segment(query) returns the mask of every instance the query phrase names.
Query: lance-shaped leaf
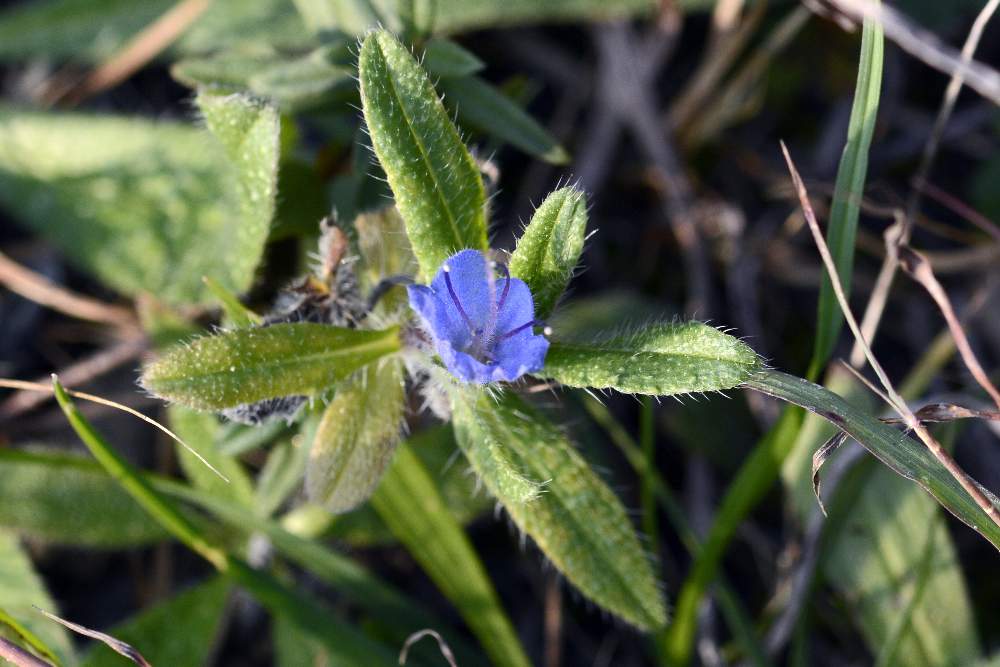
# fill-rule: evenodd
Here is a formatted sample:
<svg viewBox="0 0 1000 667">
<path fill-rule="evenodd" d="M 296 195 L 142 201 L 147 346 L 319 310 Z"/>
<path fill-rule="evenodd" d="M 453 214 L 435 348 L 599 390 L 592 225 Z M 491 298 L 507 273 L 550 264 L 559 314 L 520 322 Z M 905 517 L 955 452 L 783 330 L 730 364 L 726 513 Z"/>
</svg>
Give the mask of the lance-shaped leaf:
<svg viewBox="0 0 1000 667">
<path fill-rule="evenodd" d="M 405 404 L 403 369 L 400 362 L 392 360 L 380 365 L 372 365 L 340 387 L 324 413 L 314 437 L 305 478 L 305 488 L 310 499 L 325 506 L 328 511 L 338 514 L 350 511 L 368 499 L 378 484 L 398 444 Z"/>
<path fill-rule="evenodd" d="M 444 261 L 457 250 L 468 248 L 485 250 L 487 246 L 485 214 L 485 190 L 476 164 L 467 150 L 424 71 L 408 51 L 386 31 L 375 31 L 364 39 L 359 58 L 359 74 L 363 109 L 374 150 L 386 174 L 424 278 L 432 276 Z"/>
<path fill-rule="evenodd" d="M 374 360 L 397 351 L 400 346 L 397 327 L 379 331 L 356 330 L 311 323 L 289 323 L 260 328 L 244 329 L 198 339 L 189 345 L 175 348 L 145 368 L 141 381 L 144 388 L 158 396 L 200 410 L 216 410 L 274 397 L 294 395 L 313 395 L 326 389 Z"/>
<path fill-rule="evenodd" d="M 191 665 L 204 664 L 208 659 L 222 624 L 223 612 L 231 585 L 222 577 L 215 577 L 192 587 L 132 617 L 123 623 L 107 631 L 109 635 L 136 648 L 151 665 Z M 107 645 L 95 642 L 81 667 L 118 667 L 126 663 Z"/>
<path fill-rule="evenodd" d="M 72 455 L 4 448 L 0 450 L 0 534 L 8 528 L 22 536 L 50 543 L 93 548 L 126 548 L 151 544 L 166 539 L 166 532 L 158 525 L 150 521 L 144 511 L 132 501 L 114 480 L 101 470 L 93 468 L 87 459 Z"/>
<path fill-rule="evenodd" d="M 605 388 L 627 393 L 669 395 L 730 389 L 742 383 L 762 366 L 755 352 L 739 339 L 699 322 L 661 323 L 611 336 L 589 343 L 553 342 L 548 353 L 545 366 L 540 375 L 554 379 L 567 386 Z"/>
<path fill-rule="evenodd" d="M 27 554 L 23 551 L 16 536 L 8 531 L 0 531 L 0 636 L 13 638 L 44 656 L 62 664 L 71 664 L 75 662 L 72 643 L 63 628 L 46 620 L 36 609 L 55 610 L 55 605 Z"/>
<path fill-rule="evenodd" d="M 584 245 L 587 220 L 586 201 L 584 193 L 572 187 L 566 187 L 551 193 L 534 213 L 531 221 L 518 241 L 510 262 L 511 274 L 527 283 L 534 298 L 536 317 L 543 318 L 548 316 L 565 290 L 577 264 Z"/>
<path fill-rule="evenodd" d="M 207 294 L 201 279 L 206 274 L 237 293 L 249 287 L 267 237 L 273 212 L 279 133 L 277 113 L 273 108 L 241 97 L 200 96 L 199 101 L 209 130 L 173 123 L 77 113 L 46 113 L 0 110 L 0 203 L 18 220 L 49 239 L 77 264 L 125 294 L 148 291 L 169 304 L 203 301 Z"/>
<path fill-rule="evenodd" d="M 481 389 L 454 393 L 456 434 L 464 452 L 473 450 L 480 445 L 470 440 L 487 432 L 492 440 L 505 443 L 512 462 L 530 478 L 546 481 L 543 492 L 530 502 L 522 502 L 503 496 L 504 490 L 496 486 L 490 476 L 481 474 L 479 456 L 469 460 L 488 488 L 505 507 L 519 529 L 531 536 L 554 565 L 585 595 L 598 605 L 640 628 L 648 630 L 663 626 L 666 621 L 666 609 L 657 580 L 621 502 L 575 450 L 562 433 L 542 415 L 509 392 L 495 399 Z M 469 425 L 470 412 L 475 423 Z"/>
<path fill-rule="evenodd" d="M 448 107 L 453 110 L 464 127 L 470 127 L 481 131 L 542 160 L 559 165 L 568 163 L 570 156 L 552 135 L 519 105 L 484 80 L 476 76 L 446 77 L 442 76 L 438 86 Z"/>
<path fill-rule="evenodd" d="M 477 73 L 485 67 L 484 63 L 478 57 L 455 42 L 447 39 L 431 39 L 425 46 L 423 65 L 431 75 L 442 77 L 461 77 Z"/>
</svg>

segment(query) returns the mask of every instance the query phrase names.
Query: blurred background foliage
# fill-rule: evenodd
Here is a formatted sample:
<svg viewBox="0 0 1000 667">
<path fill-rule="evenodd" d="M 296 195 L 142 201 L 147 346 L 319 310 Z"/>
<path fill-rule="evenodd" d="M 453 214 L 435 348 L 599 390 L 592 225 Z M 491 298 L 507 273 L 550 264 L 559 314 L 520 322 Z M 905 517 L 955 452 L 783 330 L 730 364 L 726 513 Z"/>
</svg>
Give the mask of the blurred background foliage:
<svg viewBox="0 0 1000 667">
<path fill-rule="evenodd" d="M 174 541 L 83 451 L 54 404 L 31 393 L 5 394 L 0 404 L 0 632 L 65 665 L 122 664 L 121 659 L 42 618 L 32 604 L 132 643 L 155 665 L 354 664 L 345 645 L 388 661 L 420 626 L 440 629 L 463 666 L 526 659 L 538 665 L 664 665 L 663 643 L 599 614 L 526 549 L 457 457 L 452 432 L 416 415 L 405 453 L 371 503 L 337 519 L 301 499 L 311 412 L 301 433 L 280 421 L 255 429 L 153 402 L 134 387 L 138 359 L 220 323 L 219 295 L 238 294 L 259 313 L 308 263 L 324 214 L 349 221 L 385 207 L 389 196 L 360 119 L 356 61 L 359 35 L 378 24 L 399 33 L 422 61 L 488 177 L 493 244 L 506 249 L 549 189 L 576 181 L 588 194 L 591 237 L 571 303 L 556 311 L 551 324 L 566 333 L 677 314 L 732 327 L 775 366 L 803 375 L 811 367 L 822 271 L 798 210 L 777 145 L 782 138 L 797 158 L 821 218 L 826 220 L 848 131 L 859 68 L 860 33 L 791 1 L 633 0 L 19 0 L 0 8 L 0 275 L 14 291 L 0 291 L 0 376 L 35 380 L 57 370 L 65 382 L 160 417 L 231 478 L 227 486 L 149 427 L 100 406 L 79 406 L 124 456 L 201 531 L 304 596 L 345 629 L 333 647 L 306 633 L 293 603 L 260 604 Z M 780 414 L 775 404 L 747 391 L 661 404 L 559 391 L 548 401 L 637 518 L 672 605 L 694 572 L 706 572 L 709 593 L 696 609 L 696 660 L 702 664 L 905 665 L 985 664 L 1000 646 L 996 549 L 945 513 L 922 491 L 851 445 L 822 472 L 829 519 L 820 517 L 810 483 L 810 456 L 834 431 L 820 420 Z M 992 102 L 965 90 L 943 134 L 913 233 L 955 302 L 988 372 L 1000 366 L 997 220 L 1000 216 L 1000 116 Z M 883 233 L 906 203 L 948 79 L 887 42 L 863 195 L 856 241 L 845 246 L 853 263 L 851 299 L 861 313 L 884 255 Z M 942 400 L 983 408 L 985 397 L 957 361 L 938 312 L 918 285 L 900 276 L 891 295 L 874 350 L 915 406 Z M 769 463 L 720 549 L 717 567 L 696 568 L 702 543 L 727 517 L 722 503 L 769 433 L 789 445 Z M 1000 489 L 995 422 L 973 421 L 937 431 L 966 469 L 987 488 Z M 892 6 L 958 49 L 984 1 L 902 0 Z M 855 379 L 823 361 L 825 385 L 872 413 L 886 410 Z M 994 67 L 1000 60 L 1000 27 L 990 24 L 975 58 Z M 444 664 L 429 642 L 410 658 L 417 664 Z M 831 340 L 834 359 L 850 355 L 850 340 Z M 73 301 L 45 301 L 54 284 Z M 420 503 L 408 508 L 406 489 L 423 489 Z"/>
</svg>

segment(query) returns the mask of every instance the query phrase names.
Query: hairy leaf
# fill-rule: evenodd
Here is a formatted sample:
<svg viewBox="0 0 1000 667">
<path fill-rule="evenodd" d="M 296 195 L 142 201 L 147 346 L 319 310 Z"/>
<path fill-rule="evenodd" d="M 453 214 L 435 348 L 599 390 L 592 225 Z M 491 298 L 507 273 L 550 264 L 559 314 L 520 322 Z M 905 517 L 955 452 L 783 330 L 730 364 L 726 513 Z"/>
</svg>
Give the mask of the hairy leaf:
<svg viewBox="0 0 1000 667">
<path fill-rule="evenodd" d="M 295 395 L 312 395 L 327 389 L 365 365 L 399 349 L 398 330 L 366 331 L 309 323 L 289 323 L 260 328 L 238 330 L 200 338 L 189 345 L 176 347 L 145 368 L 140 382 L 147 390 L 163 398 L 197 409 L 216 410 L 273 397 Z"/>
<path fill-rule="evenodd" d="M 324 412 L 313 441 L 305 479 L 306 491 L 310 499 L 323 505 L 328 511 L 338 514 L 350 511 L 368 499 L 378 484 L 399 442 L 405 404 L 403 369 L 399 361 L 390 361 L 381 365 L 372 365 L 339 387 L 335 396 Z"/>
<path fill-rule="evenodd" d="M 386 31 L 369 33 L 363 42 L 359 58 L 359 69 L 363 110 L 375 152 L 386 174 L 423 276 L 432 276 L 448 256 L 461 248 L 486 249 L 485 190 L 476 164 L 464 145 L 427 76 L 408 51 Z"/>
<path fill-rule="evenodd" d="M 575 450 L 563 434 L 542 415 L 508 391 L 495 399 L 480 389 L 454 394 L 456 434 L 463 451 L 469 452 L 480 446 L 473 440 L 484 433 L 492 440 L 504 443 L 511 461 L 530 478 L 545 481 L 544 491 L 534 500 L 527 502 L 505 496 L 503 488 L 495 485 L 493 477 L 481 470 L 483 456 L 470 457 L 470 461 L 486 486 L 504 506 L 519 529 L 531 536 L 549 559 L 584 595 L 600 606 L 642 629 L 649 630 L 661 627 L 666 623 L 667 613 L 657 580 L 621 502 Z"/>
<path fill-rule="evenodd" d="M 510 261 L 510 274 L 524 281 L 529 287 L 534 298 L 536 317 L 543 318 L 548 317 L 565 290 L 579 261 L 585 239 L 587 218 L 585 193 L 571 187 L 566 187 L 551 193 L 536 210 L 529 224 L 519 239 Z"/>
<path fill-rule="evenodd" d="M 48 238 L 72 260 L 124 294 L 147 291 L 170 303 L 201 301 L 208 297 L 201 278 L 207 274 L 232 291 L 241 292 L 249 286 L 266 239 L 274 204 L 274 177 L 278 156 L 278 125 L 275 110 L 238 98 L 201 98 L 208 126 L 219 133 L 216 141 L 203 129 L 183 125 L 106 116 L 0 110 L 0 203 L 18 220 Z"/>
<path fill-rule="evenodd" d="M 567 386 L 612 389 L 626 393 L 669 395 L 730 389 L 747 380 L 761 365 L 757 355 L 743 342 L 710 326 L 697 322 L 663 323 L 611 336 L 589 343 L 553 342 L 547 354 L 545 368 L 538 374 L 554 379 Z"/>
<path fill-rule="evenodd" d="M 178 445 L 175 448 L 180 466 L 193 485 L 217 496 L 230 499 L 240 504 L 249 506 L 253 500 L 253 485 L 247 472 L 238 460 L 219 451 L 216 444 L 220 424 L 216 416 L 197 412 L 176 405 L 169 408 L 168 413 L 171 427 L 184 442 L 227 478 L 222 479 L 186 448 Z"/>
</svg>

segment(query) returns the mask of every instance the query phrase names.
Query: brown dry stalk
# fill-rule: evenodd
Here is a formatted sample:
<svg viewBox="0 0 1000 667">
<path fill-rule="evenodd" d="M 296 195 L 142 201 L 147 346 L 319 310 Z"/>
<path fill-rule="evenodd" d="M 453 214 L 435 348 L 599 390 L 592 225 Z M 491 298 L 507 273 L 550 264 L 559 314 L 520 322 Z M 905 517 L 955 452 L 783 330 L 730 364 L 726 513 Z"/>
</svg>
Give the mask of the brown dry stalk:
<svg viewBox="0 0 1000 667">
<path fill-rule="evenodd" d="M 72 387 L 91 381 L 133 359 L 140 355 L 146 347 L 146 341 L 140 336 L 129 336 L 123 340 L 60 370 L 58 374 L 65 386 Z M 8 420 L 33 409 L 52 398 L 53 394 L 22 390 L 0 403 L 0 420 Z M 42 383 L 44 378 L 36 382 Z"/>
<path fill-rule="evenodd" d="M 213 466 L 196 450 L 189 445 L 172 431 L 155 420 L 126 405 L 88 393 L 68 389 L 64 389 L 65 393 L 72 397 L 113 408 L 127 413 L 153 426 L 170 437 L 187 450 L 196 458 L 220 478 L 228 483 L 229 479 Z M 54 387 L 51 385 L 14 379 L 0 378 L 0 388 L 49 393 L 54 394 Z M 58 378 L 53 374 L 53 382 Z"/>
<path fill-rule="evenodd" d="M 873 339 L 877 331 L 898 265 L 898 260 L 895 245 L 908 242 L 919 207 L 919 188 L 926 183 L 941 139 L 962 86 L 970 75 L 969 68 L 974 64 L 973 57 L 985 27 L 1000 3 L 996 0 L 989 0 L 978 15 L 951 70 L 951 77 L 915 177 L 916 186 L 908 201 L 905 215 L 898 218 L 896 223 L 886 231 L 887 252 L 862 319 L 862 329 L 868 339 Z M 866 18 L 871 18 L 881 23 L 886 35 L 911 52 L 902 42 L 895 25 L 906 22 L 895 10 L 864 0 L 833 0 L 833 4 L 844 10 L 847 5 L 859 12 Z M 850 356 L 852 365 L 860 365 L 862 356 L 857 342 Z M 986 68 L 996 79 L 997 95 L 991 99 L 1000 105 L 1000 76 L 996 71 Z M 925 38 L 927 48 L 933 49 L 937 39 L 932 35 L 923 31 L 919 33 Z M 912 42 L 919 41 L 916 36 L 912 35 L 907 38 Z"/>
<path fill-rule="evenodd" d="M 53 667 L 51 663 L 41 659 L 23 649 L 4 638 L 0 637 L 0 658 L 8 661 L 17 667 Z"/>
<path fill-rule="evenodd" d="M 934 274 L 929 261 L 922 254 L 905 245 L 898 248 L 900 264 L 909 275 L 926 289 L 937 305 L 945 319 L 954 341 L 963 361 L 975 379 L 1000 409 L 1000 391 L 992 384 L 973 351 L 947 294 Z"/>
<path fill-rule="evenodd" d="M 106 304 L 95 299 L 77 294 L 56 284 L 44 276 L 21 265 L 0 252 L 0 283 L 12 291 L 34 302 L 73 317 L 94 322 L 131 327 L 136 323 L 130 310 L 122 307 Z"/>
<path fill-rule="evenodd" d="M 59 86 L 50 87 L 44 96 L 49 105 L 60 101 L 73 106 L 95 94 L 119 84 L 148 63 L 177 39 L 211 4 L 211 0 L 181 0 L 139 33 L 120 50 L 78 82 L 67 87 Z"/>
<path fill-rule="evenodd" d="M 916 417 L 892 385 L 880 363 L 876 359 L 850 308 L 843 290 L 837 269 L 808 198 L 808 193 L 785 145 L 782 141 L 781 148 L 790 172 L 806 220 L 830 278 L 838 303 L 851 330 L 883 387 L 891 406 L 900 416 L 908 428 L 912 430 L 947 471 L 962 487 L 980 508 L 996 525 L 1000 526 L 1000 512 L 979 488 L 933 437 Z"/>
</svg>

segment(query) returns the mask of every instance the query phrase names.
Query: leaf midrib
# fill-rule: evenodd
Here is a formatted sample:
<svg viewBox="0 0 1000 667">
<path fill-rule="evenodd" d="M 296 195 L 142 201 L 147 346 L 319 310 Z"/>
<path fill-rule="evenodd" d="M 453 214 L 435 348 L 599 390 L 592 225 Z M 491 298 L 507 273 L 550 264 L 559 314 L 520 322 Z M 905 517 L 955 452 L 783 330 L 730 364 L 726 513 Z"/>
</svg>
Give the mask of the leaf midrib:
<svg viewBox="0 0 1000 667">
<path fill-rule="evenodd" d="M 388 88 L 395 99 L 406 126 L 416 145 L 422 161 L 430 178 L 433 183 L 435 194 L 446 214 L 446 218 L 455 236 L 456 244 L 454 249 L 460 249 L 466 246 L 458 226 L 457 219 L 449 206 L 429 158 L 429 155 L 420 137 L 416 132 L 397 89 L 388 59 L 376 37 L 373 42 L 386 67 L 386 78 L 388 82 Z"/>
<path fill-rule="evenodd" d="M 153 382 L 175 382 L 179 380 L 185 380 L 189 382 L 198 382 L 221 377 L 233 378 L 245 376 L 249 373 L 257 373 L 269 370 L 281 370 L 314 361 L 322 361 L 367 351 L 381 347 L 388 347 L 389 335 L 368 342 L 355 345 L 348 348 L 339 348 L 282 359 L 266 361 L 243 366 L 236 371 L 231 371 L 227 368 L 200 374 L 186 373 L 182 375 L 164 376 L 149 378 Z"/>
</svg>

